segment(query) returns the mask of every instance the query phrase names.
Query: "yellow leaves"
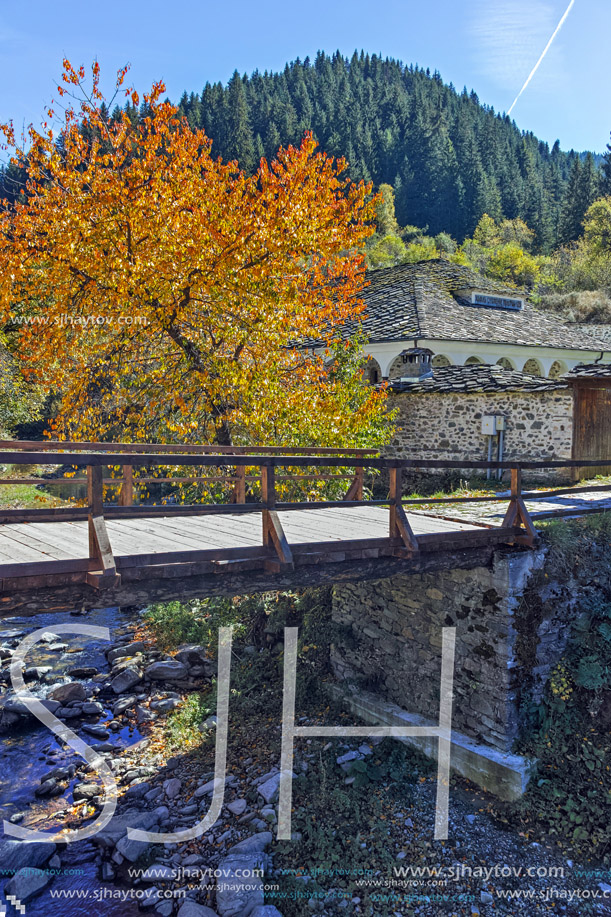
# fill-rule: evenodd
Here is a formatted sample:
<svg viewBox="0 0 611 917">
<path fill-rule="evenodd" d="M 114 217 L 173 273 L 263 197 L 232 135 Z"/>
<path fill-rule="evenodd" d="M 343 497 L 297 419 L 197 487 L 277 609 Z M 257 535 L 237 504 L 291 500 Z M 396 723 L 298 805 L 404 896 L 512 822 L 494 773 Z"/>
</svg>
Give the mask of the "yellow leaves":
<svg viewBox="0 0 611 917">
<path fill-rule="evenodd" d="M 299 146 L 280 151 L 271 166 L 264 159 L 253 177 L 211 156 L 211 142 L 202 131 L 193 132 L 174 106 L 159 100 L 166 87 L 159 81 L 144 98 L 149 109 L 146 119 L 130 118 L 126 112 L 109 121 L 102 107 L 99 65 L 92 65 L 93 90 L 83 88 L 84 71 L 64 62 L 64 84 L 84 90 L 81 107 L 68 113 L 60 153 L 49 137 L 33 132 L 28 158 L 30 179 L 28 203 L 0 212 L 0 301 L 43 321 L 20 325 L 23 357 L 37 381 L 62 392 L 60 423 L 79 435 L 127 432 L 132 438 L 206 439 L 232 431 L 251 440 L 281 440 L 342 445 L 342 437 L 355 440 L 380 421 L 385 394 L 365 389 L 356 369 L 341 382 L 328 378 L 321 360 L 295 345 L 307 337 L 334 342 L 342 323 L 359 315 L 365 267 L 357 249 L 372 230 L 374 208 L 369 186 L 352 184 L 340 164 L 319 151 L 310 133 Z M 140 103 L 137 92 L 125 90 L 134 107 Z M 15 146 L 11 127 L 3 127 L 4 137 Z M 124 84 L 126 67 L 117 75 L 117 86 Z"/>
</svg>

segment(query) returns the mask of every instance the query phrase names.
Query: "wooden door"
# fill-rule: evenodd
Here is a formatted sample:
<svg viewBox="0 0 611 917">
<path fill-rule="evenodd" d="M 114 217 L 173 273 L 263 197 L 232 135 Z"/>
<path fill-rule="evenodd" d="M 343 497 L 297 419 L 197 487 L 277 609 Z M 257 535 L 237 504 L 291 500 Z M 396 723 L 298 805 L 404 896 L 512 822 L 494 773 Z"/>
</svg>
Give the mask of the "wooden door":
<svg viewBox="0 0 611 917">
<path fill-rule="evenodd" d="M 611 389 L 606 383 L 576 384 L 574 394 L 574 415 L 573 460 L 611 460 Z M 596 466 L 588 468 L 574 468 L 574 479 L 592 477 L 598 474 L 611 474 L 611 466 Z"/>
</svg>

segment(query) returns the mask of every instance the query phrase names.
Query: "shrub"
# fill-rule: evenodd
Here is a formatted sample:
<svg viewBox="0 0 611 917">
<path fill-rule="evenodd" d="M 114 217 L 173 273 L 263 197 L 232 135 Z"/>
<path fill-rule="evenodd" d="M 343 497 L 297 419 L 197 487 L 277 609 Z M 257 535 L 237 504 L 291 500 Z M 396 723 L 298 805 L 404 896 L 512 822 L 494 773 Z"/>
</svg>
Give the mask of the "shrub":
<svg viewBox="0 0 611 917">
<path fill-rule="evenodd" d="M 538 775 L 525 797 L 516 806 L 513 812 L 523 820 L 535 819 L 546 831 L 569 843 L 579 854 L 594 855 L 607 863 L 611 862 L 611 740 L 609 732 L 611 721 L 611 604 L 592 600 L 582 605 L 583 613 L 576 622 L 565 654 L 553 671 L 542 703 L 527 709 L 528 724 L 521 750 L 538 759 Z"/>
<path fill-rule="evenodd" d="M 144 617 L 145 624 L 149 627 L 159 646 L 166 651 L 175 649 L 186 643 L 196 643 L 207 647 L 213 652 L 218 643 L 218 627 L 232 625 L 240 631 L 242 627 L 240 616 L 240 606 L 232 600 L 223 598 L 193 599 L 185 603 L 176 601 L 165 604 L 154 604 L 147 611 Z"/>
<path fill-rule="evenodd" d="M 198 693 L 189 694 L 175 711 L 169 715 L 166 724 L 166 736 L 168 745 L 171 751 L 202 745 L 203 735 L 199 728 L 202 723 L 212 712 L 216 705 L 211 695 L 206 696 Z"/>
</svg>

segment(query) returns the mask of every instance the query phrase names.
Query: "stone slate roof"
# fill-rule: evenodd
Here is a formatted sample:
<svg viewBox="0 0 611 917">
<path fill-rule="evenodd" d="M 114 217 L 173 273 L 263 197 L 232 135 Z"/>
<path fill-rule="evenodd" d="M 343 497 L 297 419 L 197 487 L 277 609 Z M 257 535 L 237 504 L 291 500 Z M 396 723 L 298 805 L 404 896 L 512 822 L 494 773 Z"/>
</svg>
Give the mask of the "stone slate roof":
<svg viewBox="0 0 611 917">
<path fill-rule="evenodd" d="M 567 327 L 571 329 L 577 329 L 594 337 L 600 342 L 611 343 L 611 324 L 601 324 L 581 323 L 567 323 Z"/>
<path fill-rule="evenodd" d="M 575 367 L 566 374 L 563 378 L 568 381 L 573 381 L 582 378 L 597 378 L 611 380 L 611 364 L 581 364 Z"/>
<path fill-rule="evenodd" d="M 468 268 L 439 259 L 397 266 L 369 272 L 367 276 L 369 283 L 362 295 L 365 305 L 362 327 L 370 342 L 434 339 L 526 345 L 595 351 L 604 350 L 607 344 L 579 328 L 566 326 L 526 301 L 523 310 L 513 311 L 495 307 L 474 305 L 459 292 L 470 289 L 516 297 L 524 294 L 503 284 L 480 276 Z M 346 323 L 346 337 L 357 331 L 358 323 Z"/>
<path fill-rule="evenodd" d="M 406 382 L 395 380 L 389 386 L 392 393 L 420 394 L 429 393 L 464 393 L 539 392 L 568 388 L 565 381 L 544 378 L 506 369 L 499 365 L 479 364 L 472 365 L 435 367 L 432 376 L 418 381 Z"/>
</svg>

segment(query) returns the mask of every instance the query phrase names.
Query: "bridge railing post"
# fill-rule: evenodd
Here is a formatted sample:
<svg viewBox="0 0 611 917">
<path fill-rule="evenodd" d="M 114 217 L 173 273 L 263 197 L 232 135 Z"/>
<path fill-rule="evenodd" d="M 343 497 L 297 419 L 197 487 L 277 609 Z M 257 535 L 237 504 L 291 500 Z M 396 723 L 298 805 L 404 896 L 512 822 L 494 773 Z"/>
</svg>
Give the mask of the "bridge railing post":
<svg viewBox="0 0 611 917">
<path fill-rule="evenodd" d="M 102 584 L 116 585 L 120 578 L 117 572 L 115 563 L 103 513 L 103 465 L 87 465 L 88 511 L 89 560 L 90 570 L 87 575 L 87 581 L 90 585 L 98 587 Z"/>
<path fill-rule="evenodd" d="M 245 503 L 246 501 L 246 466 L 242 465 L 236 466 L 235 482 L 231 502 L 238 504 Z"/>
<path fill-rule="evenodd" d="M 403 494 L 402 490 L 403 476 L 403 467 L 398 464 L 389 467 L 389 509 L 390 517 L 389 534 L 390 538 L 400 538 L 403 543 L 403 547 L 399 549 L 401 556 L 406 552 L 410 555 L 419 551 L 419 546 L 402 504 Z"/>
<path fill-rule="evenodd" d="M 133 505 L 133 495 L 134 491 L 133 478 L 133 465 L 129 464 L 124 464 L 122 467 L 123 481 L 119 496 L 119 505 L 124 506 L 129 506 Z"/>
<path fill-rule="evenodd" d="M 271 461 L 261 465 L 261 484 L 263 508 L 262 512 L 263 532 L 263 546 L 274 549 L 277 556 L 275 561 L 270 560 L 265 562 L 265 567 L 271 572 L 278 572 L 282 569 L 293 568 L 294 564 L 292 552 L 287 540 L 275 507 L 276 503 L 275 468 Z"/>
</svg>

